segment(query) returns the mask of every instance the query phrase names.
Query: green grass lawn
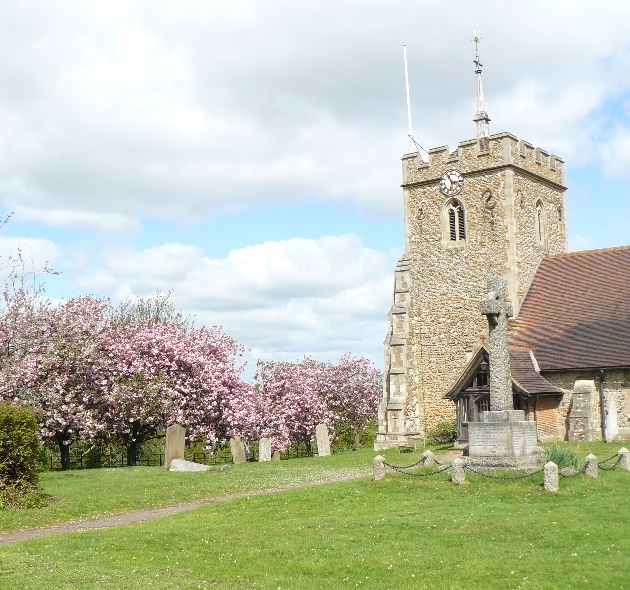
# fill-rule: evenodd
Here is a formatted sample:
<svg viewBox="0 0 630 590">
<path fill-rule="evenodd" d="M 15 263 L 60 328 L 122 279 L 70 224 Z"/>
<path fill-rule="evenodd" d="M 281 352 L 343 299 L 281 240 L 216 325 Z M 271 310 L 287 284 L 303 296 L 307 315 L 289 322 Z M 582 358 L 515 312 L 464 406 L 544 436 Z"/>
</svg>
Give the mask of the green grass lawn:
<svg viewBox="0 0 630 590">
<path fill-rule="evenodd" d="M 45 508 L 21 510 L 0 510 L 0 532 L 60 523 L 94 516 L 114 514 L 140 508 L 155 507 L 239 492 L 263 489 L 359 474 L 371 474 L 371 460 L 376 453 L 364 450 L 337 454 L 327 458 L 304 458 L 265 463 L 248 463 L 231 467 L 223 472 L 218 471 L 189 473 L 169 472 L 159 467 L 144 467 L 80 470 L 68 472 L 42 472 L 42 486 L 45 493 L 51 496 L 53 501 Z"/>
<path fill-rule="evenodd" d="M 373 588 L 377 589 L 446 588 L 630 588 L 630 472 L 601 472 L 597 480 L 582 477 L 561 481 L 561 491 L 554 495 L 542 489 L 542 474 L 526 480 L 500 482 L 469 474 L 466 486 L 451 485 L 448 474 L 422 478 L 390 472 L 379 483 L 367 478 L 217 503 L 166 518 L 108 530 L 90 531 L 29 541 L 0 548 L 0 588 L 113 588 L 192 588 L 283 589 Z M 141 480 L 166 489 L 162 493 L 151 487 L 152 506 L 161 498 L 171 503 L 178 490 L 188 498 L 222 494 L 250 484 L 250 489 L 277 485 L 302 473 L 304 478 L 369 469 L 374 452 L 344 453 L 327 459 L 303 459 L 274 464 L 243 464 L 228 474 L 171 474 L 139 468 L 102 472 L 116 479 L 111 489 L 123 484 L 125 472 L 133 482 L 127 486 L 129 501 L 142 502 Z M 93 470 L 67 478 L 73 489 L 63 487 L 63 474 L 50 474 L 69 505 L 80 505 L 78 498 L 96 491 L 108 478 Z M 583 443 L 575 446 L 583 457 L 590 450 L 604 460 L 622 445 Z M 398 455 L 396 451 L 386 453 L 391 463 L 410 464 L 417 455 Z M 74 481 L 84 473 L 82 493 Z M 215 483 L 193 483 L 200 475 Z M 40 511 L 59 508 L 62 501 Z"/>
</svg>

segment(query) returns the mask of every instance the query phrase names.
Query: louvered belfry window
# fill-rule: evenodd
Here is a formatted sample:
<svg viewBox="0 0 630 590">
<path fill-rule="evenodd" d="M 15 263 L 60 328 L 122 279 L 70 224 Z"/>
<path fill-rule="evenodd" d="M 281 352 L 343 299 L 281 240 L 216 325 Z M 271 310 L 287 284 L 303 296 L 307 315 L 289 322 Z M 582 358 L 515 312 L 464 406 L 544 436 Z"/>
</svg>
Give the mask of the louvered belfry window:
<svg viewBox="0 0 630 590">
<path fill-rule="evenodd" d="M 453 200 L 448 207 L 449 232 L 451 241 L 465 240 L 466 234 L 466 229 L 464 212 L 462 204 L 458 200 Z"/>
</svg>

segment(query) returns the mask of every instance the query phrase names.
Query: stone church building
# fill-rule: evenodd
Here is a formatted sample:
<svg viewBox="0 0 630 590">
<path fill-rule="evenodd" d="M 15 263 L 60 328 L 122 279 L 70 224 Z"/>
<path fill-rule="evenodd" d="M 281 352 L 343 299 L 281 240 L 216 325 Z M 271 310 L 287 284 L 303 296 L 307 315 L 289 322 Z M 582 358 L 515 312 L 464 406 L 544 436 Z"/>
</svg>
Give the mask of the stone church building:
<svg viewBox="0 0 630 590">
<path fill-rule="evenodd" d="M 466 444 L 468 422 L 479 420 L 479 412 L 488 409 L 487 322 L 479 308 L 489 276 L 504 276 L 515 314 L 510 323 L 511 338 L 510 355 L 515 409 L 524 409 L 529 419 L 537 421 L 539 440 L 593 439 L 630 437 L 630 247 L 567 253 L 566 190 L 563 159 L 508 133 L 489 134 L 489 118 L 484 109 L 481 68 L 477 57 L 477 89 L 476 138 L 460 142 L 453 152 L 445 145 L 431 149 L 426 163 L 417 152 L 403 155 L 402 166 L 405 231 L 405 253 L 398 262 L 394 274 L 393 305 L 389 313 L 389 331 L 386 338 L 383 398 L 379 410 L 376 450 L 408 443 L 441 421 L 457 418 L 459 442 Z"/>
</svg>

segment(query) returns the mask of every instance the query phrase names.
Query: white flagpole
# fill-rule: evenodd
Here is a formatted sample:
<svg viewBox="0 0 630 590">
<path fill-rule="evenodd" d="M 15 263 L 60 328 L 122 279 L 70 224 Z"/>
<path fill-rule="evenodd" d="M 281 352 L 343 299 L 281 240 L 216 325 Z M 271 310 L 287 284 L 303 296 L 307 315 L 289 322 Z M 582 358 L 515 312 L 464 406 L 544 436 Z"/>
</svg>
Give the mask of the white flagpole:
<svg viewBox="0 0 630 590">
<path fill-rule="evenodd" d="M 412 126 L 410 99 L 409 81 L 407 59 L 407 50 L 406 45 L 403 45 L 404 60 L 405 72 L 406 90 L 407 104 L 408 117 L 409 131 L 410 145 L 412 150 L 414 151 L 417 149 L 414 144 L 411 138 L 413 137 Z"/>
</svg>

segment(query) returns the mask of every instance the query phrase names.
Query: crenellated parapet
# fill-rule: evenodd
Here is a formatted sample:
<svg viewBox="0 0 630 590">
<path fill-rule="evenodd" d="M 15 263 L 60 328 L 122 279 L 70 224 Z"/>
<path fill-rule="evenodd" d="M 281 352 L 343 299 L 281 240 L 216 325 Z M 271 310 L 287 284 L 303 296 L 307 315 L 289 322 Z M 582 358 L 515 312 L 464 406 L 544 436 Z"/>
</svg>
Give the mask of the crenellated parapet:
<svg viewBox="0 0 630 590">
<path fill-rule="evenodd" d="M 564 163 L 561 158 L 514 136 L 506 131 L 488 136 L 487 149 L 482 149 L 484 144 L 475 139 L 460 142 L 457 149 L 450 153 L 448 145 L 429 149 L 429 162 L 425 162 L 415 153 L 407 154 L 402 158 L 403 168 L 403 187 L 413 187 L 437 181 L 448 169 L 456 168 L 464 174 L 485 173 L 494 169 L 500 170 L 509 167 L 520 171 L 524 174 L 530 174 L 564 189 Z"/>
</svg>

